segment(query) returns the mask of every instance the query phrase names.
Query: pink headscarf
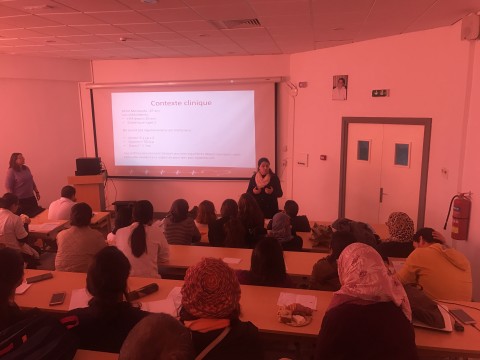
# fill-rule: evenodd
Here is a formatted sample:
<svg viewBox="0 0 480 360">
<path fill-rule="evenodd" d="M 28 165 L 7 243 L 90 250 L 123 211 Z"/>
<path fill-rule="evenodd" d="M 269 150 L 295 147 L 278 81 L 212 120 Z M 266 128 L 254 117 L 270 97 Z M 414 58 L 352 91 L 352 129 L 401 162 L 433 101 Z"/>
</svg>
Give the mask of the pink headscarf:
<svg viewBox="0 0 480 360">
<path fill-rule="evenodd" d="M 352 302 L 365 304 L 391 301 L 401 308 L 405 316 L 411 321 L 412 318 L 410 305 L 404 289 L 400 282 L 393 276 L 389 272 L 378 252 L 370 246 L 362 243 L 355 243 L 346 247 L 341 254 L 338 260 L 338 272 L 341 285 L 341 289 L 336 292 L 331 304 L 330 308 L 335 307 L 347 302 Z"/>
</svg>

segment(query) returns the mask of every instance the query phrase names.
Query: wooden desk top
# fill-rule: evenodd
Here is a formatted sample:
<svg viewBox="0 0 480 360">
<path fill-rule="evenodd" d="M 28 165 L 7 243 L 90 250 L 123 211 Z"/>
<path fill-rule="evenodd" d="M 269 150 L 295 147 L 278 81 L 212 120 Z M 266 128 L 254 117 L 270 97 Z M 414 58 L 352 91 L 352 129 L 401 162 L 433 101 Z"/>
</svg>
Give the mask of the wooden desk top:
<svg viewBox="0 0 480 360">
<path fill-rule="evenodd" d="M 75 355 L 74 360 L 118 360 L 119 354 L 115 353 L 100 352 L 87 350 L 79 349 L 78 349 Z"/>
<path fill-rule="evenodd" d="M 169 261 L 161 266 L 168 268 L 180 268 L 185 269 L 197 263 L 203 258 L 207 257 L 224 258 L 232 258 L 241 259 L 240 263 L 236 264 L 230 263 L 229 265 L 236 270 L 249 270 L 250 268 L 252 249 L 246 249 L 215 247 L 199 246 L 177 245 L 170 245 L 170 252 Z M 304 252 L 298 252 L 284 251 L 284 257 L 288 274 L 296 276 L 310 276 L 315 263 L 326 255 L 316 253 Z"/>
<path fill-rule="evenodd" d="M 294 336 L 300 336 L 307 339 L 314 339 L 319 332 L 324 313 L 334 293 L 320 291 L 296 289 L 285 289 L 269 287 L 261 287 L 242 285 L 241 308 L 242 312 L 241 319 L 253 322 L 261 332 L 266 333 Z M 54 271 L 52 279 L 33 284 L 23 295 L 17 295 L 14 300 L 21 308 L 29 308 L 36 307 L 49 311 L 66 312 L 70 302 L 72 290 L 85 287 L 86 273 L 67 273 Z M 444 354 L 460 354 L 464 356 L 480 356 L 480 332 L 470 326 L 465 326 L 465 331 L 448 333 L 418 328 L 415 328 L 417 347 L 421 350 L 437 352 Z M 312 323 L 304 327 L 291 327 L 278 322 L 276 316 L 277 309 L 276 302 L 281 291 L 299 294 L 313 295 L 317 297 L 317 310 L 314 314 Z M 130 289 L 135 289 L 153 282 L 159 284 L 159 291 L 142 299 L 142 301 L 149 301 L 165 299 L 173 287 L 182 285 L 184 281 L 131 277 L 129 281 Z M 51 294 L 60 291 L 66 291 L 67 295 L 64 305 L 49 308 L 48 304 Z M 464 308 L 468 313 L 480 323 L 480 311 Z M 46 272 L 38 270 L 26 270 L 26 277 L 37 275 Z M 480 303 L 458 302 L 459 304 L 473 306 L 480 310 Z M 450 305 L 450 307 L 461 307 L 456 305 Z"/>
</svg>

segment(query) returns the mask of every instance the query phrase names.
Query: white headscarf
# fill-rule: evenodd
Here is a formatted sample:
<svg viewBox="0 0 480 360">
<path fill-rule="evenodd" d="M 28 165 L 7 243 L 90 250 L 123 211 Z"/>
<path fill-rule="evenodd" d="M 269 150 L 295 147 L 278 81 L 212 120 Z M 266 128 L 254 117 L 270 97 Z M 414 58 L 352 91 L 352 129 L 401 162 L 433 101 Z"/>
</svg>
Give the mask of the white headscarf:
<svg viewBox="0 0 480 360">
<path fill-rule="evenodd" d="M 393 276 L 389 272 L 378 252 L 370 246 L 362 243 L 355 243 L 346 247 L 341 254 L 338 260 L 338 272 L 341 285 L 341 289 L 334 294 L 339 295 L 346 295 L 345 299 L 351 297 L 372 302 L 387 302 L 391 301 L 401 308 L 405 316 L 411 321 L 412 317 L 409 301 L 402 284 Z M 348 300 L 335 301 L 335 307 Z"/>
</svg>

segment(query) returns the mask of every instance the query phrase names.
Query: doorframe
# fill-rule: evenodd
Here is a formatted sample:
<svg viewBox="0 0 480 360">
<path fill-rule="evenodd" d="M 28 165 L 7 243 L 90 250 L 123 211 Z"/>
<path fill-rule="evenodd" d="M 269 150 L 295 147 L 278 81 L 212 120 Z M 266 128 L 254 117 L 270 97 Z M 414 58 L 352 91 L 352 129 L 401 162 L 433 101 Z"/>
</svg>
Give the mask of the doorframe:
<svg viewBox="0 0 480 360">
<path fill-rule="evenodd" d="M 422 158 L 419 199 L 419 203 L 417 221 L 417 228 L 422 228 L 424 225 L 426 202 L 428 171 L 430 147 L 432 120 L 431 118 L 408 118 L 386 117 L 342 117 L 341 151 L 340 168 L 340 181 L 339 204 L 339 210 L 338 214 L 339 218 L 345 217 L 346 181 L 347 159 L 348 133 L 349 124 L 367 124 L 420 125 L 424 127 L 424 132 Z"/>
</svg>

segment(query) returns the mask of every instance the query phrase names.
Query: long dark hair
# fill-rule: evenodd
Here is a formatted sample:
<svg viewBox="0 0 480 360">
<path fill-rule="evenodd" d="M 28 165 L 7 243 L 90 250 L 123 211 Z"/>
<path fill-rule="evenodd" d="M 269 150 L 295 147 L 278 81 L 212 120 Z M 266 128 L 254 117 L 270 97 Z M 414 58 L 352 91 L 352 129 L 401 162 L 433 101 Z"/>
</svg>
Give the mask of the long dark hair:
<svg viewBox="0 0 480 360">
<path fill-rule="evenodd" d="M 172 219 L 172 222 L 176 223 L 180 222 L 184 220 L 188 217 L 188 212 L 189 206 L 188 202 L 184 199 L 177 199 L 172 203 L 170 211 L 170 215 Z"/>
<path fill-rule="evenodd" d="M 111 304 L 121 301 L 122 293 L 126 298 L 127 290 L 127 281 L 130 272 L 131 266 L 125 255 L 117 248 L 113 246 L 109 246 L 102 249 L 95 255 L 87 273 L 86 285 L 88 291 L 93 297 L 89 304 L 96 304 L 109 310 Z"/>
<path fill-rule="evenodd" d="M 239 211 L 238 216 L 241 221 L 247 229 L 250 229 L 258 227 L 264 227 L 264 216 L 257 202 L 253 196 L 249 193 L 245 193 L 240 196 L 238 204 Z"/>
<path fill-rule="evenodd" d="M 22 153 L 12 153 L 9 162 L 9 168 L 11 168 L 15 170 L 15 171 L 19 171 L 26 167 L 24 166 L 26 165 L 20 165 L 16 164 L 17 157 L 20 155 L 22 155 Z"/>
<path fill-rule="evenodd" d="M 0 251 L 0 306 L 1 308 L 8 303 L 9 299 L 14 292 L 16 287 L 21 283 L 24 273 L 24 262 L 19 252 L 9 248 L 2 248 Z"/>
<path fill-rule="evenodd" d="M 145 225 L 149 224 L 153 219 L 153 206 L 150 201 L 146 200 L 140 200 L 135 203 L 133 207 L 133 221 L 140 223 L 133 231 L 131 237 L 131 246 L 132 252 L 135 257 L 139 257 L 147 252 Z"/>
<path fill-rule="evenodd" d="M 215 206 L 214 206 L 213 202 L 212 202 L 208 200 L 204 200 L 199 204 L 198 209 L 198 214 L 196 218 L 196 221 L 201 224 L 209 224 L 216 220 Z"/>
<path fill-rule="evenodd" d="M 270 237 L 264 237 L 256 246 L 252 252 L 251 259 L 251 265 L 250 272 L 254 282 L 256 285 L 269 286 L 281 286 L 285 281 L 287 276 L 282 247 L 277 239 Z"/>
<path fill-rule="evenodd" d="M 232 199 L 227 199 L 223 201 L 220 211 L 221 217 L 224 218 L 228 217 L 231 218 L 237 217 L 238 213 L 238 205 L 236 201 Z"/>
</svg>

